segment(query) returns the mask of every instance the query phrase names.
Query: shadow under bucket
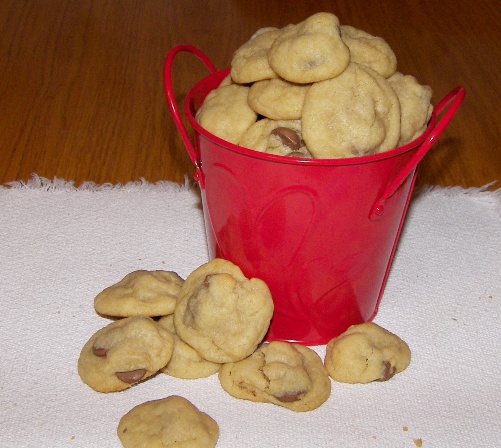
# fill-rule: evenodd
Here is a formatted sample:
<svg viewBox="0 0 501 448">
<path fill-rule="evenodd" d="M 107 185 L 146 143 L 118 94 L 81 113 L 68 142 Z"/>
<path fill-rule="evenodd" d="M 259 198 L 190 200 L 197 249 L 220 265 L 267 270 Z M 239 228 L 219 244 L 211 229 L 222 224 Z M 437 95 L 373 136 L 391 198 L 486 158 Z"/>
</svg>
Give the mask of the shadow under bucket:
<svg viewBox="0 0 501 448">
<path fill-rule="evenodd" d="M 238 265 L 246 276 L 261 278 L 269 287 L 274 301 L 275 311 L 266 339 L 291 341 L 309 345 L 324 344 L 352 325 L 373 319 L 378 309 L 414 184 L 417 165 L 453 117 L 465 95 L 462 87 L 453 90 L 435 107 L 425 133 L 408 145 L 380 154 L 343 159 L 303 159 L 269 155 L 237 146 L 220 139 L 203 129 L 195 120 L 195 114 L 209 92 L 218 86 L 229 70 L 217 71 L 205 55 L 191 45 L 180 45 L 173 48 L 166 58 L 164 77 L 167 100 L 172 116 L 196 170 L 194 176 L 200 186 L 210 258 L 224 258 Z M 192 86 L 184 101 L 184 112 L 195 133 L 196 146 L 193 146 L 179 114 L 172 86 L 172 66 L 175 55 L 184 51 L 195 54 L 212 73 Z"/>
</svg>

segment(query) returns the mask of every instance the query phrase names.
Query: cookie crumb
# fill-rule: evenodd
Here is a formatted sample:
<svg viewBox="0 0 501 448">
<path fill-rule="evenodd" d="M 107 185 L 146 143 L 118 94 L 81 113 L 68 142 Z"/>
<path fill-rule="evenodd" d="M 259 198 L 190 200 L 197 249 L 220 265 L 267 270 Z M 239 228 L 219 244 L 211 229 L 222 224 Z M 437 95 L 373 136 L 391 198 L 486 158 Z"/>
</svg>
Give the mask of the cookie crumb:
<svg viewBox="0 0 501 448">
<path fill-rule="evenodd" d="M 402 432 L 408 432 L 408 427 L 407 426 L 403 426 L 402 430 L 404 431 Z"/>
<path fill-rule="evenodd" d="M 415 446 L 419 448 L 422 447 L 422 439 L 420 438 L 412 440 L 414 441 Z"/>
</svg>

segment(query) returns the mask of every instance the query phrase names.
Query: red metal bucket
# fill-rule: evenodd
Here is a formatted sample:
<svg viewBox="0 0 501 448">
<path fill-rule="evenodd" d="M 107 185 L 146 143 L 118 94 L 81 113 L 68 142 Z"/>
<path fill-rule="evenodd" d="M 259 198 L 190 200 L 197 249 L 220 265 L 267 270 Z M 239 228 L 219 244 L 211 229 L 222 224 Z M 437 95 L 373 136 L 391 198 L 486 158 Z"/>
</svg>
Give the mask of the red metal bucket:
<svg viewBox="0 0 501 448">
<path fill-rule="evenodd" d="M 240 267 L 246 276 L 260 278 L 268 284 L 273 297 L 275 309 L 267 339 L 293 341 L 309 345 L 324 344 L 352 325 L 373 319 L 377 312 L 415 180 L 416 167 L 455 114 L 464 96 L 464 89 L 460 87 L 450 92 L 435 108 L 425 133 L 410 144 L 381 154 L 343 159 L 299 159 L 270 155 L 236 146 L 209 133 L 196 122 L 195 115 L 207 94 L 218 86 L 229 70 L 217 71 L 207 57 L 196 48 L 188 45 L 180 45 L 170 50 L 165 63 L 164 78 L 167 101 L 174 120 L 196 170 L 194 176 L 200 186 L 210 256 L 228 259 Z M 195 132 L 196 146 L 192 143 L 179 115 L 172 86 L 172 66 L 174 57 L 182 50 L 194 54 L 205 64 L 211 74 L 193 86 L 184 100 L 184 112 Z"/>
</svg>

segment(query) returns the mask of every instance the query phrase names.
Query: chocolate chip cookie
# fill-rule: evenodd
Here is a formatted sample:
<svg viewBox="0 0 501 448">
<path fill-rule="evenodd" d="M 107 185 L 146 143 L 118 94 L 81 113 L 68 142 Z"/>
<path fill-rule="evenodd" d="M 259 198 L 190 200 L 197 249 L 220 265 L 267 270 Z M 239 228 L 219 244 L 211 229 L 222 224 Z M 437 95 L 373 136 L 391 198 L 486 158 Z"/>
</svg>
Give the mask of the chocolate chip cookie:
<svg viewBox="0 0 501 448">
<path fill-rule="evenodd" d="M 271 47 L 276 38 L 281 34 L 281 30 L 274 27 L 267 27 L 258 29 L 249 40 L 236 50 L 233 56 L 231 64 L 231 78 L 237 83 L 242 84 L 246 84 L 266 79 L 275 78 L 277 75 L 270 66 L 268 59 L 268 54 Z"/>
<path fill-rule="evenodd" d="M 257 402 L 270 403 L 299 412 L 309 411 L 318 407 L 326 401 L 330 395 L 331 389 L 331 382 L 319 356 L 311 349 L 301 345 L 278 341 L 273 341 L 260 347 L 249 357 L 239 362 L 224 364 L 219 373 L 219 380 L 224 390 L 234 397 Z"/>
<path fill-rule="evenodd" d="M 279 76 L 288 81 L 302 84 L 311 83 L 333 78 L 343 72 L 350 62 L 350 51 L 341 38 L 339 19 L 331 13 L 321 12 L 311 16 L 302 22 L 282 30 L 280 34 L 273 43 L 268 55 L 268 59 L 271 67 Z"/>
<path fill-rule="evenodd" d="M 397 65 L 397 60 L 393 51 L 384 39 L 372 35 L 364 31 L 348 25 L 341 25 L 341 36 L 344 43 L 348 46 L 351 56 L 350 61 L 368 66 L 386 79 L 395 73 Z"/>
<path fill-rule="evenodd" d="M 142 447 L 153 448 L 185 447 L 196 448 L 213 448 L 216 444 L 219 437 L 219 428 L 216 422 L 207 414 L 201 411 L 185 398 L 176 395 L 143 403 L 135 407 L 122 417 L 117 428 L 117 435 L 125 448 L 138 448 Z"/>
<path fill-rule="evenodd" d="M 205 129 L 216 136 L 231 143 L 236 144 L 242 135 L 257 118 L 257 114 L 248 104 L 247 100 L 249 88 L 248 86 L 233 83 L 228 85 L 225 84 L 213 90 L 208 94 L 200 108 L 197 112 L 195 117 L 198 123 Z"/>
<path fill-rule="evenodd" d="M 153 375 L 168 363 L 172 355 L 174 343 L 173 337 L 170 332 L 159 325 L 152 318 L 145 316 L 136 316 L 118 320 L 97 331 L 83 347 L 78 360 L 78 372 L 83 382 L 93 389 L 99 392 L 113 392 L 123 390 Z"/>
<path fill-rule="evenodd" d="M 429 86 L 420 84 L 413 75 L 404 75 L 399 72 L 395 72 L 388 80 L 390 85 L 394 89 L 398 96 L 401 108 L 401 124 L 399 145 L 404 145 L 412 141 L 420 136 L 425 131 L 433 109 L 431 104 L 432 90 Z"/>
<path fill-rule="evenodd" d="M 168 363 L 161 371 L 170 376 L 186 379 L 194 379 L 207 377 L 218 372 L 220 368 L 220 364 L 211 362 L 206 360 L 192 347 L 179 338 L 175 331 L 174 320 L 174 315 L 169 315 L 161 318 L 158 323 L 165 328 L 170 331 L 174 338 L 174 347 L 172 356 Z"/>
<path fill-rule="evenodd" d="M 368 322 L 349 327 L 344 333 L 333 339 L 327 345 L 324 363 L 328 373 L 335 381 L 346 383 L 368 383 L 374 381 L 385 381 L 406 369 L 411 361 L 411 353 L 407 344 L 399 337 L 374 323 Z"/>
<path fill-rule="evenodd" d="M 366 155 L 385 151 L 395 148 L 400 136 L 400 104 L 396 93 L 386 79 L 368 67 L 355 63 L 351 63 L 338 77 L 313 84 L 306 94 L 302 114 L 302 135 L 308 149 L 315 158 L 339 158 Z"/>
<path fill-rule="evenodd" d="M 253 83 L 250 88 L 248 96 L 248 102 L 251 108 L 258 114 L 273 120 L 300 120 L 305 96 L 310 84 L 301 84 L 291 83 L 280 78 L 275 78 L 270 80 L 265 80 Z"/>
<path fill-rule="evenodd" d="M 161 316 L 173 313 L 176 305 L 177 298 L 184 281 L 176 272 L 159 270 L 153 271 L 140 270 L 129 273 L 117 283 L 105 289 L 94 298 L 94 307 L 97 313 L 115 317 L 128 317 L 141 315 L 150 316 Z"/>
<path fill-rule="evenodd" d="M 238 145 L 261 152 L 278 155 L 296 157 L 311 158 L 311 155 L 307 149 L 302 138 L 301 127 L 301 122 L 298 120 L 274 120 L 263 118 L 252 125 L 243 135 Z"/>
<path fill-rule="evenodd" d="M 174 323 L 176 332 L 180 338 L 195 349 L 204 359 L 216 363 L 221 363 L 237 361 L 249 356 L 263 339 L 269 327 L 274 307 L 269 287 L 262 280 L 255 278 L 247 279 L 239 267 L 229 261 L 216 258 L 194 270 L 187 278 L 181 290 L 174 315 Z"/>
</svg>

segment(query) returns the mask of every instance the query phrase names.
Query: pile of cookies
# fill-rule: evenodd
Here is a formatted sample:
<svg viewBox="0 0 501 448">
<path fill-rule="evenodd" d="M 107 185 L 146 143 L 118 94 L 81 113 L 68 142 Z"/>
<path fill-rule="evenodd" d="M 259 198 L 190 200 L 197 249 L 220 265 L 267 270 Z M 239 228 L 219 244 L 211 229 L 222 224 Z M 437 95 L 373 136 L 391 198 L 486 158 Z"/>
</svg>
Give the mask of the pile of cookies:
<svg viewBox="0 0 501 448">
<path fill-rule="evenodd" d="M 330 13 L 321 12 L 313 15 L 300 23 L 279 28 L 269 27 L 260 29 L 234 53 L 230 73 L 217 88 L 209 93 L 196 115 L 197 121 L 203 128 L 220 138 L 234 144 L 261 152 L 292 157 L 329 159 L 359 156 L 384 152 L 411 142 L 424 132 L 433 109 L 431 103 L 432 91 L 429 86 L 419 84 L 413 76 L 398 73 L 396 55 L 383 39 L 347 25 L 341 25 L 337 17 Z"/>
<path fill-rule="evenodd" d="M 94 308 L 98 314 L 111 319 L 109 324 L 92 335 L 81 351 L 78 363 L 78 372 L 83 382 L 96 391 L 106 393 L 124 390 L 156 374 L 162 374 L 189 379 L 203 378 L 217 373 L 222 388 L 233 397 L 258 402 L 275 404 L 297 412 L 311 411 L 322 405 L 331 395 L 331 379 L 339 382 L 362 383 L 387 380 L 407 367 L 410 361 L 410 352 L 407 343 L 372 322 L 350 327 L 346 332 L 330 341 L 323 361 L 315 351 L 299 344 L 277 341 L 263 342 L 273 315 L 273 301 L 268 286 L 260 279 L 245 277 L 239 267 L 227 260 L 214 259 L 196 269 L 184 280 L 174 271 L 135 271 L 97 295 L 94 300 Z M 215 421 L 182 397 L 171 396 L 136 406 L 119 421 L 117 434 L 125 447 L 151 446 L 155 437 L 167 434 L 174 440 L 197 440 L 200 447 L 214 447 L 219 437 L 219 427 Z M 164 447 L 172 443 L 163 439 Z"/>
</svg>

